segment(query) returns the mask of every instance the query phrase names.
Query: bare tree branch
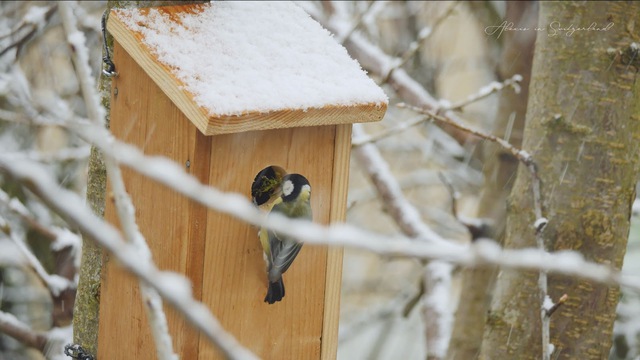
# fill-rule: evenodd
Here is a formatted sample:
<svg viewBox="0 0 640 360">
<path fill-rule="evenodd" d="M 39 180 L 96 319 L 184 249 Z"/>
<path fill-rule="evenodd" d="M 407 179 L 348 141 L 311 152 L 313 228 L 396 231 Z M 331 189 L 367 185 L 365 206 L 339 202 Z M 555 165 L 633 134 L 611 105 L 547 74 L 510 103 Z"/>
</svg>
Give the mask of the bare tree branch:
<svg viewBox="0 0 640 360">
<path fill-rule="evenodd" d="M 12 314 L 0 311 L 0 332 L 8 335 L 25 345 L 39 350 L 44 354 L 48 340 L 47 335 L 44 333 L 33 331 L 30 327 L 19 320 Z"/>
<path fill-rule="evenodd" d="M 57 4 L 46 7 L 39 7 L 37 6 L 31 7 L 25 16 L 9 33 L 0 35 L 0 40 L 7 38 L 11 39 L 9 43 L 0 50 L 0 56 L 2 56 L 13 48 L 17 49 L 16 58 L 24 46 L 24 45 L 43 29 L 46 24 L 57 9 Z"/>
</svg>

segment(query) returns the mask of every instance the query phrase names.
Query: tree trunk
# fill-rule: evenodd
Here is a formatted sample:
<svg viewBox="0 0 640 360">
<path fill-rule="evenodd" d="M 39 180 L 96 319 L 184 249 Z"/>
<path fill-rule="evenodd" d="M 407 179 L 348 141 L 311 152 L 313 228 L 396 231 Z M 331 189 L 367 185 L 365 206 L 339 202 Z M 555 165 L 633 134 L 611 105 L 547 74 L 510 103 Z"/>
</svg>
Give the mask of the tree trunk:
<svg viewBox="0 0 640 360">
<path fill-rule="evenodd" d="M 638 54 L 632 55 L 631 41 L 637 41 L 640 21 L 640 2 L 541 2 L 539 27 L 547 30 L 539 32 L 535 51 L 523 147 L 533 155 L 542 184 L 542 209 L 549 222 L 542 234 L 548 251 L 575 250 L 583 254 L 586 259 L 620 268 L 626 249 L 632 203 L 634 199 L 640 161 L 640 87 Z M 552 359 L 607 359 L 610 348 L 619 288 L 565 276 L 555 275 L 549 277 L 549 296 L 555 301 L 566 293 L 570 299 L 551 317 L 551 342 L 555 347 Z M 505 271 L 499 275 L 480 354 L 480 359 L 540 359 L 541 353 L 540 292 L 537 285 L 538 272 Z M 535 247 L 533 202 L 530 173 L 521 165 L 508 205 L 505 246 L 509 248 Z M 623 56 L 614 56 L 609 48 L 621 49 Z M 567 28 L 571 26 L 584 30 L 558 31 L 558 27 Z M 603 31 L 586 30 L 592 22 Z"/>
<path fill-rule="evenodd" d="M 523 77 L 520 94 L 510 90 L 501 91 L 500 95 L 493 134 L 509 141 L 515 146 L 521 146 L 528 98 L 528 89 L 531 76 L 531 69 L 536 32 L 532 31 L 522 32 L 513 32 L 504 33 L 503 50 L 498 69 L 500 80 L 509 78 L 518 73 Z M 447 360 L 461 360 L 474 359 L 478 354 L 482 341 L 485 322 L 497 271 L 496 267 L 464 268 L 461 275 L 462 287 L 461 300 L 456 311 L 452 336 L 447 354 Z M 506 200 L 514 182 L 518 161 L 515 157 L 492 142 L 484 142 L 482 150 L 485 165 L 483 169 L 485 182 L 477 217 L 490 219 L 493 223 L 491 233 L 483 236 L 489 236 L 502 244 L 506 217 Z M 535 27 L 538 17 L 538 3 L 531 1 L 515 2 L 507 2 L 505 21 L 514 23 L 516 28 Z"/>
</svg>

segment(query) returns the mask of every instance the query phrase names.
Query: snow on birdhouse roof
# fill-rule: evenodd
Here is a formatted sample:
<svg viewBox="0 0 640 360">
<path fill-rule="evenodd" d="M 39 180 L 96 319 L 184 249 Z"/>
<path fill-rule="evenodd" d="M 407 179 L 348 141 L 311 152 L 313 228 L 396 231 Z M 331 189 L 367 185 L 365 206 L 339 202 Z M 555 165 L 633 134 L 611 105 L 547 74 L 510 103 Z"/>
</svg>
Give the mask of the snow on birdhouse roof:
<svg viewBox="0 0 640 360">
<path fill-rule="evenodd" d="M 316 22 L 296 4 L 289 2 L 228 2 L 216 1 L 206 4 L 164 7 L 144 9 L 119 9 L 111 12 L 108 28 L 116 40 L 199 129 L 206 135 L 273 128 L 379 121 L 386 110 L 388 99 L 386 95 L 321 25 Z"/>
</svg>

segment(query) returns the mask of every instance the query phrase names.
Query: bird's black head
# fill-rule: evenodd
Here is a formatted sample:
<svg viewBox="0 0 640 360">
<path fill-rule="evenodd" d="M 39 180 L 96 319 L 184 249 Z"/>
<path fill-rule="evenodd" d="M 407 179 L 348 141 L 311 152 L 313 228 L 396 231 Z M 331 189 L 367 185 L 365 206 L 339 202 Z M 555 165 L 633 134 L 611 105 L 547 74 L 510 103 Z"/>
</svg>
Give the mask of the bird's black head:
<svg viewBox="0 0 640 360">
<path fill-rule="evenodd" d="M 251 193 L 254 204 L 259 206 L 267 202 L 275 191 L 281 186 L 281 182 L 286 172 L 282 167 L 271 165 L 261 170 L 255 177 L 251 187 Z"/>
<path fill-rule="evenodd" d="M 282 198 L 284 202 L 288 202 L 295 201 L 299 198 L 306 201 L 309 198 L 311 189 L 309 181 L 303 176 L 299 174 L 287 174 L 282 180 Z"/>
</svg>

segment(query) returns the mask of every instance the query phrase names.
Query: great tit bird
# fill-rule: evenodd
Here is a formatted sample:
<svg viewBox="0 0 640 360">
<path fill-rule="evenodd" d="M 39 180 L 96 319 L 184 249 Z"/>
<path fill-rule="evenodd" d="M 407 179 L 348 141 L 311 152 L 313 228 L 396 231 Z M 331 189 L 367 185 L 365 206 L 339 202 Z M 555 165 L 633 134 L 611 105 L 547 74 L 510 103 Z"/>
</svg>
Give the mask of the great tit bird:
<svg viewBox="0 0 640 360">
<path fill-rule="evenodd" d="M 259 236 L 264 252 L 265 260 L 267 264 L 267 269 L 269 285 L 267 294 L 264 301 L 271 304 L 281 300 L 285 294 L 285 290 L 282 276 L 287 270 L 301 249 L 302 245 L 294 239 L 263 228 L 260 229 Z M 275 201 L 270 213 L 279 213 L 291 218 L 305 219 L 312 220 L 312 212 L 310 202 L 311 188 L 307 179 L 303 176 L 299 174 L 288 174 L 283 177 L 280 191 L 281 195 Z"/>
<path fill-rule="evenodd" d="M 275 203 L 275 201 L 279 199 L 281 195 L 283 177 L 287 174 L 283 168 L 275 165 L 271 165 L 261 170 L 256 176 L 252 184 L 251 189 L 252 199 L 254 204 L 264 211 L 269 212 Z"/>
</svg>

